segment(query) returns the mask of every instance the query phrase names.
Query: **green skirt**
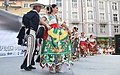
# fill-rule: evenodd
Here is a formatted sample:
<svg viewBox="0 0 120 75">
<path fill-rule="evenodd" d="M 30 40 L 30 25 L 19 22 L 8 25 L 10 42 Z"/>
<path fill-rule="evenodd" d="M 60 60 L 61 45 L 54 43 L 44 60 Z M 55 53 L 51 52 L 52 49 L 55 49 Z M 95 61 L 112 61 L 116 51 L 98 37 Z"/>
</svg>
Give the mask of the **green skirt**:
<svg viewBox="0 0 120 75">
<path fill-rule="evenodd" d="M 40 63 L 44 64 L 48 63 L 46 64 L 63 64 L 65 62 L 69 62 L 71 57 L 71 45 L 68 32 L 64 29 L 62 28 L 52 28 L 52 29 L 48 31 L 47 39 L 45 40 L 43 40 L 42 47 L 41 55 L 42 53 L 41 62 Z"/>
</svg>

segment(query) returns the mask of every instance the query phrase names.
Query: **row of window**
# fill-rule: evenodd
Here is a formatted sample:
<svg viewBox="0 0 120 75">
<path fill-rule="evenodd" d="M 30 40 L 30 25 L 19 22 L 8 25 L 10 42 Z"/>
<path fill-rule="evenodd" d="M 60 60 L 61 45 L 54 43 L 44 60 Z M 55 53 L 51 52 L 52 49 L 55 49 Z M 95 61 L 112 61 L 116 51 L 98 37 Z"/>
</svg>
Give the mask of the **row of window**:
<svg viewBox="0 0 120 75">
<path fill-rule="evenodd" d="M 77 7 L 77 2 L 78 4 L 77 0 L 72 0 L 72 7 L 75 8 Z M 103 1 L 99 1 L 99 7 L 100 9 L 104 9 L 104 2 Z M 116 2 L 112 2 L 112 8 L 113 10 L 117 10 L 117 3 Z M 91 4 L 93 4 L 92 0 L 87 0 L 87 7 L 92 7 L 93 5 Z M 60 7 L 62 6 L 62 0 L 56 0 L 56 4 Z M 24 7 L 29 7 L 29 5 L 30 4 L 26 3 L 25 2 Z"/>
<path fill-rule="evenodd" d="M 105 20 L 105 13 L 101 13 L 100 12 L 99 17 L 101 21 Z M 93 11 L 88 11 L 88 19 L 93 19 Z M 113 20 L 114 22 L 118 22 L 118 14 L 113 14 Z"/>
<path fill-rule="evenodd" d="M 100 9 L 104 9 L 105 4 L 104 1 L 99 1 L 99 7 Z M 87 0 L 87 7 L 93 7 L 93 1 L 91 0 Z M 117 3 L 116 2 L 112 2 L 112 8 L 113 10 L 117 10 L 118 8 L 117 7 Z M 77 0 L 72 0 L 72 7 L 75 8 L 77 7 L 77 2 L 78 4 Z M 62 6 L 62 0 L 56 0 L 57 5 L 60 7 Z"/>
<path fill-rule="evenodd" d="M 106 26 L 108 25 L 104 24 L 100 24 L 100 33 L 106 33 Z M 88 32 L 90 33 L 94 33 L 94 28 L 93 24 L 88 24 Z M 117 25 L 118 26 L 114 26 L 114 32 L 117 33 L 118 33 L 119 29 L 119 26 Z"/>
<path fill-rule="evenodd" d="M 104 9 L 105 4 L 104 1 L 99 1 L 99 7 L 100 9 Z M 93 7 L 93 3 L 92 0 L 87 0 L 87 7 Z M 117 10 L 118 8 L 117 7 L 117 3 L 116 2 L 112 2 L 112 8 L 113 10 Z"/>
<path fill-rule="evenodd" d="M 105 19 L 105 13 L 100 13 L 99 15 L 100 21 L 104 21 Z M 93 11 L 88 11 L 88 19 L 91 20 L 93 19 Z M 77 19 L 78 17 L 78 13 L 76 12 L 72 12 L 72 17 L 73 19 Z M 118 14 L 113 14 L 113 20 L 114 22 L 118 22 Z"/>
<path fill-rule="evenodd" d="M 88 19 L 93 19 L 93 11 L 88 11 Z M 104 9 L 104 2 L 103 1 L 99 1 L 99 7 L 100 9 Z M 77 7 L 77 0 L 72 0 L 72 7 L 75 8 Z M 73 19 L 77 19 L 78 18 L 77 13 L 78 12 L 72 12 L 72 17 Z M 117 10 L 117 3 L 113 2 L 112 3 L 112 8 L 113 10 Z M 104 13 L 100 13 L 100 17 L 99 15 L 101 21 L 105 20 L 105 14 Z M 113 14 L 113 21 L 117 22 L 118 20 L 118 15 L 117 14 Z M 62 0 L 56 0 L 56 4 L 60 7 L 62 6 Z M 92 7 L 92 2 L 93 4 L 92 0 L 87 0 L 87 5 L 88 7 Z M 61 12 L 61 14 L 62 14 L 62 13 Z"/>
<path fill-rule="evenodd" d="M 72 7 L 75 8 L 77 7 L 77 0 L 72 0 Z M 56 4 L 60 7 L 62 7 L 62 0 L 56 0 Z"/>
</svg>

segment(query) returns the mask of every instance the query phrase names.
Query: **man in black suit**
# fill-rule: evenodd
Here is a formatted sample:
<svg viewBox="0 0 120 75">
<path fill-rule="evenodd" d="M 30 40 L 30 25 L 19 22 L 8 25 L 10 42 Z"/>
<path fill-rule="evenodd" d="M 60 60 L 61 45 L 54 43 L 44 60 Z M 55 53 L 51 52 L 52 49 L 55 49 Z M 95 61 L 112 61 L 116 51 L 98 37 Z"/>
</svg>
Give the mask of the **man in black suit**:
<svg viewBox="0 0 120 75">
<path fill-rule="evenodd" d="M 41 9 L 44 5 L 37 2 L 34 3 L 33 3 L 29 6 L 33 8 L 32 10 L 27 13 L 28 17 L 30 20 L 30 24 L 27 28 L 26 26 L 27 34 L 27 50 L 26 48 L 27 51 L 25 55 L 25 56 L 22 66 L 21 64 L 21 69 L 23 69 L 27 71 L 31 71 L 31 69 L 37 69 L 31 65 L 35 65 L 34 61 L 35 49 L 36 35 L 37 30 L 40 23 L 47 26 L 49 29 L 50 27 L 46 22 L 40 21 L 40 18 L 38 13 L 39 13 Z"/>
</svg>

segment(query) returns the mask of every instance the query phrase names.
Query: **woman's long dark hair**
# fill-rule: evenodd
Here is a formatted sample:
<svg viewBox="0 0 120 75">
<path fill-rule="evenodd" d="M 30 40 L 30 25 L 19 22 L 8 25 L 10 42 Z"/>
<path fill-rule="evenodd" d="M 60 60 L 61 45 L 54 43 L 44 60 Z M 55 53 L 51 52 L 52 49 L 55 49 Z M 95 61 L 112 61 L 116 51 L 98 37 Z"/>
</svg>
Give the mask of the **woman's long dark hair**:
<svg viewBox="0 0 120 75">
<path fill-rule="evenodd" d="M 48 12 L 48 14 L 51 14 L 51 11 L 52 9 L 49 5 L 46 9 Z"/>
<path fill-rule="evenodd" d="M 47 7 L 46 10 L 50 12 L 47 13 L 51 14 L 53 12 L 52 8 L 54 8 L 58 5 L 54 4 L 51 4 L 53 5 Z"/>
</svg>

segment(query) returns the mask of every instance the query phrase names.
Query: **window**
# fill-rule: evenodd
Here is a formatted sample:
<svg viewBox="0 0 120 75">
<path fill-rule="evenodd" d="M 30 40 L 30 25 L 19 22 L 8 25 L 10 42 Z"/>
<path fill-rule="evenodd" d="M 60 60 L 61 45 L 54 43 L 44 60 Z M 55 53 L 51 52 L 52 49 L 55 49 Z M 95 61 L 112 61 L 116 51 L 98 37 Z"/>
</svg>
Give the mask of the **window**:
<svg viewBox="0 0 120 75">
<path fill-rule="evenodd" d="M 62 11 L 58 12 L 58 16 L 62 19 L 62 12 L 60 12 Z"/>
<path fill-rule="evenodd" d="M 93 24 L 88 24 L 88 32 L 93 33 L 93 31 L 94 33 Z"/>
<path fill-rule="evenodd" d="M 28 3 L 24 3 L 24 8 L 28 8 L 29 7 Z"/>
<path fill-rule="evenodd" d="M 118 33 L 118 26 L 114 26 L 114 32 L 117 33 Z"/>
<path fill-rule="evenodd" d="M 113 2 L 112 3 L 112 8 L 113 10 L 117 10 L 117 3 Z"/>
<path fill-rule="evenodd" d="M 104 13 L 100 13 L 100 20 L 104 20 Z"/>
<path fill-rule="evenodd" d="M 117 22 L 118 21 L 118 17 L 117 14 L 113 14 L 113 21 Z"/>
<path fill-rule="evenodd" d="M 99 7 L 100 9 L 104 9 L 104 2 L 103 1 L 99 1 Z"/>
<path fill-rule="evenodd" d="M 92 0 L 87 0 L 87 5 L 88 7 L 92 7 Z"/>
<path fill-rule="evenodd" d="M 93 19 L 93 12 L 92 11 L 88 11 L 88 19 Z"/>
<path fill-rule="evenodd" d="M 105 33 L 105 28 L 106 24 L 100 24 L 100 33 Z"/>
<path fill-rule="evenodd" d="M 73 8 L 77 8 L 77 0 L 72 0 L 72 6 Z"/>
<path fill-rule="evenodd" d="M 77 19 L 77 12 L 72 12 L 72 17 L 73 19 Z"/>
<path fill-rule="evenodd" d="M 56 0 L 56 3 L 58 7 L 62 7 L 62 0 Z"/>
</svg>

